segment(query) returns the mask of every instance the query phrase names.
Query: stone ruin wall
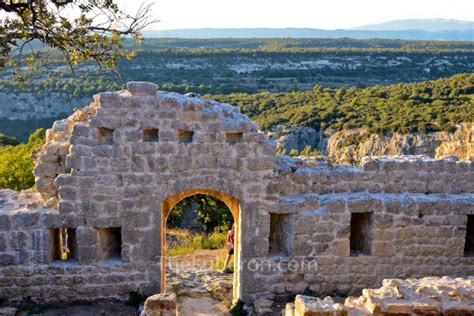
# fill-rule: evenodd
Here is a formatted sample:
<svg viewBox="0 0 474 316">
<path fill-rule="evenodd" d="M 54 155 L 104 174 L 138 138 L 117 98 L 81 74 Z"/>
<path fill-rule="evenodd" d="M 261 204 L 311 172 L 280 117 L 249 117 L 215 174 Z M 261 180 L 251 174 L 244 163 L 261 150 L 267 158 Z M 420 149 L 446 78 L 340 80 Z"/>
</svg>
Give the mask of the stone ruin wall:
<svg viewBox="0 0 474 316">
<path fill-rule="evenodd" d="M 333 316 L 360 315 L 468 315 L 474 314 L 474 278 L 465 279 L 459 278 L 454 279 L 446 277 L 425 277 L 427 278 L 402 280 L 398 279 L 384 279 L 381 288 L 373 289 L 364 289 L 361 297 L 348 297 L 343 304 L 335 302 L 330 296 L 322 300 L 318 298 L 301 295 L 297 295 L 294 303 L 287 304 L 284 314 L 286 316 Z"/>
<path fill-rule="evenodd" d="M 276 157 L 275 147 L 238 108 L 210 101 L 161 92 L 152 84 L 130 83 L 127 91 L 100 94 L 90 106 L 78 111 L 66 121 L 57 122 L 47 136 L 47 143 L 37 155 L 36 181 L 41 200 L 35 192 L 16 194 L 4 191 L 0 195 L 0 297 L 9 300 L 71 300 L 106 298 L 125 298 L 132 291 L 159 293 L 161 282 L 161 203 L 171 196 L 198 188 L 226 193 L 240 201 L 239 297 L 248 303 L 263 297 L 302 292 L 307 288 L 319 293 L 354 294 L 363 288 L 379 286 L 384 278 L 400 278 L 439 275 L 458 277 L 474 275 L 474 257 L 464 255 L 468 215 L 474 215 L 474 168 L 471 161 L 460 162 L 413 157 L 367 159 L 361 167 L 330 167 L 324 161 L 300 158 Z M 51 228 L 75 228 L 76 261 L 53 261 Z M 370 212 L 365 229 L 366 255 L 351 255 L 351 214 Z M 102 260 L 99 230 L 121 228 L 121 260 Z M 156 129 L 157 134 L 148 135 L 145 130 Z"/>
<path fill-rule="evenodd" d="M 459 162 L 408 157 L 399 158 L 369 159 L 361 167 L 328 167 L 312 160 L 292 160 L 283 156 L 276 181 L 267 189 L 277 193 L 279 200 L 278 208 L 271 212 L 288 216 L 286 227 L 291 244 L 286 258 L 275 257 L 270 271 L 257 272 L 255 285 L 262 292 L 269 283 L 274 294 L 289 292 L 300 293 L 307 289 L 324 294 L 339 293 L 344 295 L 356 293 L 364 288 L 380 285 L 384 278 L 422 277 L 431 275 L 468 276 L 474 274 L 474 258 L 464 254 L 466 236 L 467 216 L 474 213 L 474 174 L 471 162 Z M 351 213 L 372 212 L 370 255 L 350 256 Z M 277 274 L 272 272 L 281 263 L 295 258 L 306 263 L 307 270 Z M 307 268 L 311 260 L 317 261 L 317 269 Z"/>
</svg>

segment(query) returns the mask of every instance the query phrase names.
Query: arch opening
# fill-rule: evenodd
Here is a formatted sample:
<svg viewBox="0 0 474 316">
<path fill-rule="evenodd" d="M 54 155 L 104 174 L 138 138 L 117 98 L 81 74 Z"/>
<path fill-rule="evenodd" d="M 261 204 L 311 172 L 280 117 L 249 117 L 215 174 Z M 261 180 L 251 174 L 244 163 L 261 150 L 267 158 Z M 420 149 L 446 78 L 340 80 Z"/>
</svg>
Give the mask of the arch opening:
<svg viewBox="0 0 474 316">
<path fill-rule="evenodd" d="M 173 217 L 177 217 L 171 215 L 174 208 L 186 199 L 195 196 L 201 195 L 213 197 L 222 203 L 230 212 L 230 219 L 234 226 L 234 230 L 235 234 L 234 239 L 234 253 L 232 257 L 232 261 L 234 269 L 233 274 L 232 301 L 235 302 L 240 298 L 240 286 L 239 282 L 240 268 L 240 260 L 241 246 L 240 242 L 241 238 L 240 215 L 241 217 L 240 201 L 234 197 L 226 193 L 217 190 L 199 188 L 180 192 L 166 199 L 161 205 L 162 212 L 161 217 L 161 288 L 161 292 L 167 292 L 167 269 L 169 261 L 169 257 L 167 253 L 167 233 L 169 229 L 168 225 L 168 220 Z"/>
</svg>

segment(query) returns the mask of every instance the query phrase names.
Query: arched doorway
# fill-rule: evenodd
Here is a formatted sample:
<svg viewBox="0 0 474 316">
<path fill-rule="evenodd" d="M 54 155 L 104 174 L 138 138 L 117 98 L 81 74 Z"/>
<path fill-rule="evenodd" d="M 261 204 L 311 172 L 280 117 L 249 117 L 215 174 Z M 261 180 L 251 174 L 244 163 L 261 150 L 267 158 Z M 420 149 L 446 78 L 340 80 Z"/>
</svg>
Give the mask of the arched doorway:
<svg viewBox="0 0 474 316">
<path fill-rule="evenodd" d="M 233 258 L 234 267 L 233 290 L 233 301 L 236 302 L 240 296 L 240 284 L 239 280 L 240 272 L 240 267 L 239 260 L 241 252 L 241 233 L 240 229 L 241 215 L 240 203 L 238 199 L 226 193 L 211 189 L 196 188 L 198 189 L 187 190 L 176 194 L 163 201 L 161 207 L 162 210 L 161 223 L 161 291 L 166 293 L 166 242 L 167 218 L 174 206 L 185 198 L 198 194 L 204 194 L 212 196 L 222 201 L 228 208 L 232 214 L 235 226 L 235 250 Z"/>
</svg>

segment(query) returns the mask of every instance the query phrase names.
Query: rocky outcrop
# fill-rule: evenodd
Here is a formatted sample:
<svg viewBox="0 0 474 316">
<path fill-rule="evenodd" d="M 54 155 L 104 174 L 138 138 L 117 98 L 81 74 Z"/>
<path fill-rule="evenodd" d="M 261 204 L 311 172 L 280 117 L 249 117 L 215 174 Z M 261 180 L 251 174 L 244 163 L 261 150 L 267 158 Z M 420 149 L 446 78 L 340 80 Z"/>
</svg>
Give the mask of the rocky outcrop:
<svg viewBox="0 0 474 316">
<path fill-rule="evenodd" d="M 348 297 L 344 305 L 335 303 L 331 297 L 327 297 L 323 300 L 312 297 L 297 295 L 295 302 L 286 306 L 285 315 L 304 316 L 375 315 L 474 315 L 474 278 L 469 279 L 442 277 L 427 277 L 420 279 L 387 279 L 383 281 L 383 286 L 378 289 L 364 289 L 360 298 Z"/>
<path fill-rule="evenodd" d="M 436 149 L 435 153 L 435 157 L 438 158 L 446 156 L 455 155 L 462 160 L 474 160 L 474 123 L 465 123 L 460 125 L 460 126 L 454 135 L 454 140 L 449 141 L 445 141 Z"/>
<path fill-rule="evenodd" d="M 411 155 L 424 155 L 439 158 L 454 155 L 461 160 L 471 160 L 474 156 L 474 123 L 463 123 L 458 126 L 457 130 L 453 133 L 444 132 L 401 134 L 396 133 L 387 135 L 369 134 L 367 130 L 362 128 L 358 129 L 343 130 L 338 132 L 316 130 L 310 127 L 296 126 L 279 126 L 266 133 L 268 137 L 276 142 L 277 150 L 287 154 L 294 149 L 300 152 L 308 146 L 321 152 L 328 156 L 331 162 L 337 164 L 360 164 L 364 156 L 388 156 Z"/>
<path fill-rule="evenodd" d="M 276 127 L 267 133 L 268 138 L 276 141 L 277 150 L 284 151 L 288 154 L 293 148 L 300 152 L 308 146 L 321 152 L 326 152 L 328 144 L 328 140 L 331 134 L 331 131 L 322 131 L 316 130 L 310 127 L 300 126 L 287 126 L 281 125 Z"/>
<path fill-rule="evenodd" d="M 328 144 L 327 151 L 330 161 L 336 164 L 359 164 L 365 156 L 387 156 L 410 155 L 425 155 L 431 157 L 438 157 L 450 155 L 457 155 L 460 160 L 470 160 L 473 155 L 473 130 L 472 123 L 465 123 L 460 125 L 455 133 L 442 132 L 438 132 L 426 134 L 419 133 L 409 134 L 396 134 L 386 135 L 368 134 L 367 129 L 359 129 L 345 130 L 334 133 L 328 140 Z"/>
</svg>

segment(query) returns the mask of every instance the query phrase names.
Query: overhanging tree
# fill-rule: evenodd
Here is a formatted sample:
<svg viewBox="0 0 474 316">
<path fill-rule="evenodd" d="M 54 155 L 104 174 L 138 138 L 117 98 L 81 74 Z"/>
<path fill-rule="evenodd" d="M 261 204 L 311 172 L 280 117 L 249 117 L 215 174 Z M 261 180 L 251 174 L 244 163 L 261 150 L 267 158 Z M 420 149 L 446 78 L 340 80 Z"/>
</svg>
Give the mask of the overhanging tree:
<svg viewBox="0 0 474 316">
<path fill-rule="evenodd" d="M 14 66 L 20 66 L 26 63 L 34 63 L 40 56 L 37 43 L 41 43 L 46 46 L 57 49 L 64 54 L 71 68 L 82 61 L 95 61 L 98 65 L 108 67 L 115 67 L 120 57 L 132 58 L 133 54 L 122 49 L 122 42 L 125 37 L 132 37 L 139 42 L 142 38 L 141 30 L 148 25 L 157 21 L 151 19 L 151 5 L 142 4 L 134 15 L 122 11 L 113 0 L 0 0 L 0 71 L 7 65 Z"/>
</svg>

